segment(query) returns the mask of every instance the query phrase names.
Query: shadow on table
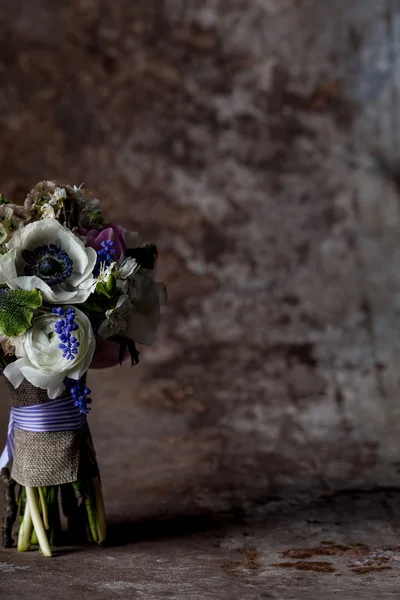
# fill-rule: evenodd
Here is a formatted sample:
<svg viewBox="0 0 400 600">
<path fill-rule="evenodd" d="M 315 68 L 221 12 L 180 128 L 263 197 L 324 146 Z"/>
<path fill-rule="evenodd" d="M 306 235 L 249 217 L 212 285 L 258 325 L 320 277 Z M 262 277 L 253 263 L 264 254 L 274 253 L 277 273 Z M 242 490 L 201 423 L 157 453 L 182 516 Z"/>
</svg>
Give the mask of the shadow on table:
<svg viewBox="0 0 400 600">
<path fill-rule="evenodd" d="M 144 519 L 140 521 L 130 521 L 112 522 L 108 524 L 107 537 L 107 545 L 112 546 L 119 546 L 135 542 L 174 537 L 183 537 L 206 531 L 219 531 L 227 520 L 220 519 L 216 516 L 210 515 L 197 515 L 174 516 L 166 519 Z"/>
<path fill-rule="evenodd" d="M 400 487 L 375 487 L 368 489 L 343 489 L 306 500 L 305 498 L 278 500 L 275 496 L 271 501 L 263 516 L 259 513 L 255 518 L 250 515 L 245 515 L 236 510 L 223 514 L 199 513 L 180 515 L 171 515 L 165 518 L 151 517 L 136 521 L 132 520 L 111 521 L 108 525 L 107 546 L 121 546 L 138 542 L 168 538 L 185 537 L 200 533 L 221 534 L 229 526 L 240 526 L 244 528 L 244 535 L 246 535 L 246 529 L 254 525 L 259 524 L 275 526 L 278 518 L 289 530 L 293 523 L 304 517 L 304 521 L 311 526 L 324 524 L 332 526 L 339 525 L 342 520 L 362 523 L 366 520 L 386 521 L 394 506 L 400 506 Z M 400 519 L 400 512 L 396 509 L 396 519 Z"/>
</svg>

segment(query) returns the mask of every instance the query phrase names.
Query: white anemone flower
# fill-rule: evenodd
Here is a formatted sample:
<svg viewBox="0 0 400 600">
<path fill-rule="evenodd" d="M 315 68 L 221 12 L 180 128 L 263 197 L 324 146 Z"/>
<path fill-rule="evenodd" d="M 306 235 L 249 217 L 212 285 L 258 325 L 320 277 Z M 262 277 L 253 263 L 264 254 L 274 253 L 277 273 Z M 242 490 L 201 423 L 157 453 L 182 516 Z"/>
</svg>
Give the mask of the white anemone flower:
<svg viewBox="0 0 400 600">
<path fill-rule="evenodd" d="M 0 284 L 6 284 L 13 289 L 31 290 L 37 288 L 42 292 L 44 302 L 62 304 L 71 302 L 75 304 L 85 302 L 90 294 L 94 279 L 92 274 L 98 256 L 93 248 L 86 247 L 80 239 L 69 230 L 65 228 L 56 220 L 51 218 L 28 224 L 23 228 L 15 232 L 12 238 L 7 244 L 8 252 L 0 257 Z"/>
<path fill-rule="evenodd" d="M 68 357 L 59 346 L 60 338 L 55 332 L 55 326 L 61 317 L 51 311 L 42 310 L 37 312 L 33 319 L 31 328 L 24 334 L 10 340 L 11 344 L 15 346 L 16 361 L 9 364 L 4 370 L 4 374 L 15 388 L 19 387 L 25 378 L 34 386 L 47 390 L 50 399 L 57 398 L 65 389 L 64 379 L 67 377 L 76 380 L 80 379 L 88 369 L 92 360 L 96 344 L 94 334 L 88 317 L 78 309 L 74 307 L 75 315 L 74 323 L 79 327 L 73 332 L 74 337 L 79 344 L 76 353 Z"/>
</svg>

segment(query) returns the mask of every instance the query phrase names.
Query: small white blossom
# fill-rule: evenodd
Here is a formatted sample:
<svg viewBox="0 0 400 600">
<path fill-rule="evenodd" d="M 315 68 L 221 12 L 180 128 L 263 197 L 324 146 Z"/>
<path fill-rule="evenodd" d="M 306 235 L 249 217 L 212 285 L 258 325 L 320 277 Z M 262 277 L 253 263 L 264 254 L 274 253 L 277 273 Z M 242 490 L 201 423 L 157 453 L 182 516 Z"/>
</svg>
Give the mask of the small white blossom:
<svg viewBox="0 0 400 600">
<path fill-rule="evenodd" d="M 106 284 L 107 283 L 109 278 L 112 274 L 114 269 L 115 269 L 116 263 L 112 262 L 110 265 L 106 266 L 102 262 L 100 265 L 99 275 L 95 278 L 91 289 L 92 294 L 95 290 L 98 283 L 102 283 Z"/>
<path fill-rule="evenodd" d="M 117 288 L 124 294 L 128 294 L 130 286 L 134 276 L 140 268 L 140 266 L 134 258 L 122 258 L 117 266 L 115 272 L 116 278 L 116 284 Z"/>
<path fill-rule="evenodd" d="M 62 209 L 64 201 L 67 197 L 67 194 L 65 189 L 57 187 L 51 195 L 49 201 L 41 206 L 41 219 L 55 219 L 59 217 Z"/>
<path fill-rule="evenodd" d="M 67 198 L 67 194 L 65 189 L 57 187 L 54 191 L 52 195 L 52 199 L 50 201 L 51 204 L 54 205 Z"/>
<path fill-rule="evenodd" d="M 78 195 L 78 197 L 82 197 L 82 186 L 84 185 L 83 181 L 79 186 L 73 185 L 73 190 L 76 195 Z"/>
<path fill-rule="evenodd" d="M 125 280 L 117 281 L 117 287 L 122 290 L 127 294 L 132 301 L 141 300 L 143 293 L 143 288 L 145 284 L 149 279 L 150 276 L 148 271 L 141 269 L 141 270 Z"/>
<path fill-rule="evenodd" d="M 123 258 L 117 268 L 117 277 L 122 279 L 126 279 L 130 277 L 137 272 L 140 267 L 134 258 L 128 258 Z"/>
<path fill-rule="evenodd" d="M 50 202 L 41 206 L 41 208 L 42 218 L 47 219 L 51 219 L 49 218 L 55 219 L 56 217 L 54 209 Z"/>
<path fill-rule="evenodd" d="M 133 307 L 127 295 L 121 295 L 115 307 L 106 311 L 106 319 L 100 326 L 98 332 L 99 336 L 106 339 L 118 333 L 127 329 L 129 316 L 133 309 Z"/>
</svg>

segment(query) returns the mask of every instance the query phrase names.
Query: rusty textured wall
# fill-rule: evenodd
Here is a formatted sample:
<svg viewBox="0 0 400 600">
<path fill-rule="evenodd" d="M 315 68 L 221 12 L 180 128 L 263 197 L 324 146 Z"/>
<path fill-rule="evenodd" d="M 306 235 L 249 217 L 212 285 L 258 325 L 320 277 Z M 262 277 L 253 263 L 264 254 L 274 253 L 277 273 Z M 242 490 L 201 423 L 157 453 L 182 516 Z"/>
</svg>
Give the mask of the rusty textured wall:
<svg viewBox="0 0 400 600">
<path fill-rule="evenodd" d="M 326 2 L 318 0 L 93 1 L 3 0 L 0 9 L 0 188 L 10 197 L 20 198 L 38 180 L 52 176 L 78 184 L 83 181 L 105 201 L 107 217 L 139 230 L 158 244 L 161 253 L 159 276 L 167 282 L 169 299 L 158 343 L 144 354 L 140 367 L 99 373 L 92 381 L 97 395 L 92 417 L 105 479 L 118 487 L 121 476 L 112 472 L 116 460 L 122 465 L 126 484 L 143 491 L 132 502 L 146 510 L 144 499 L 158 492 L 160 510 L 182 506 L 239 510 L 285 493 L 369 485 L 398 485 L 400 460 L 399 343 L 400 278 L 399 273 L 399 173 L 395 164 L 400 155 L 400 3 L 367 0 Z"/>
</svg>

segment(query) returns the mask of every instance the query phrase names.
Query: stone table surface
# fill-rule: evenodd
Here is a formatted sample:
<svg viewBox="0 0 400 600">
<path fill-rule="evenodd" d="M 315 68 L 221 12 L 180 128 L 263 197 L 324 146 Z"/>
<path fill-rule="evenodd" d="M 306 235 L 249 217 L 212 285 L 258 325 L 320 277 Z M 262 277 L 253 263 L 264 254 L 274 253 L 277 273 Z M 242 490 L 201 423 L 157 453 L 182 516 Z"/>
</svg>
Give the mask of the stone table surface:
<svg viewBox="0 0 400 600">
<path fill-rule="evenodd" d="M 231 521 L 218 516 L 176 515 L 160 520 L 154 516 L 151 501 L 147 507 L 147 518 L 136 520 L 133 512 L 130 520 L 117 520 L 111 514 L 108 544 L 103 547 L 67 547 L 58 549 L 51 559 L 45 559 L 35 551 L 23 554 L 11 549 L 0 549 L 0 595 L 2 599 L 25 598 L 46 600 L 55 597 L 68 600 L 73 597 L 104 599 L 120 598 L 218 600 L 244 599 L 307 600 L 346 598 L 365 600 L 397 598 L 400 581 L 400 521 L 398 492 L 372 492 L 368 494 L 339 494 L 304 507 L 277 507 L 262 519 L 255 522 L 240 518 Z M 120 497 L 121 506 L 129 500 L 124 496 Z"/>
</svg>

